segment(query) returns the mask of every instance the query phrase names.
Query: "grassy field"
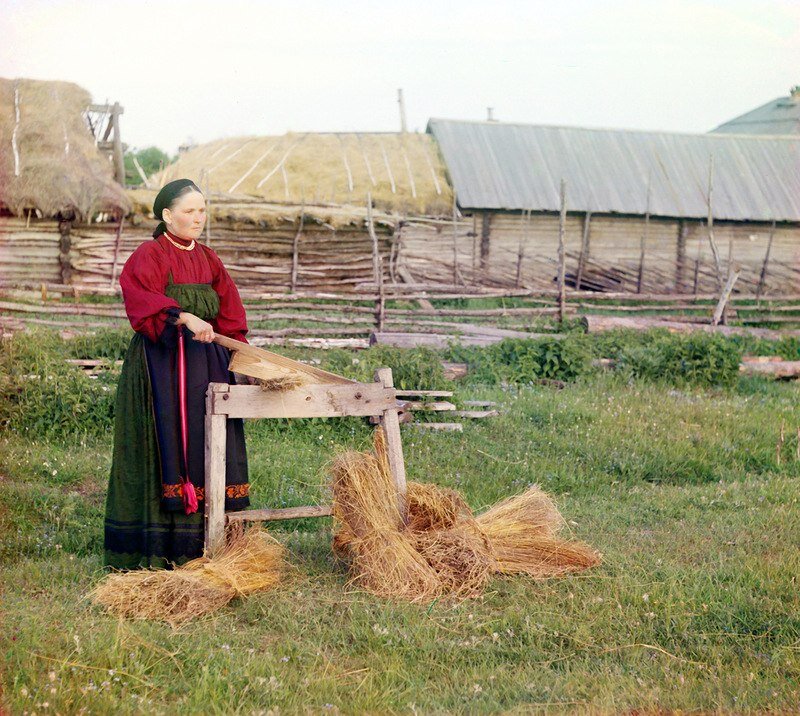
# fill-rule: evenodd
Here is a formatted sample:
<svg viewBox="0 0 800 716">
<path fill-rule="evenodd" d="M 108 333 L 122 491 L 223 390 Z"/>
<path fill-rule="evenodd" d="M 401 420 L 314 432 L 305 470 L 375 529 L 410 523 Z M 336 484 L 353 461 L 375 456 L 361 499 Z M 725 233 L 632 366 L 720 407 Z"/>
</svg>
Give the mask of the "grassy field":
<svg viewBox="0 0 800 716">
<path fill-rule="evenodd" d="M 796 428 L 800 425 L 800 393 L 795 385 L 742 380 L 723 390 L 676 387 L 587 373 L 565 387 L 478 385 L 459 387 L 457 398 L 498 400 L 502 416 L 466 425 L 463 434 L 424 432 L 412 426 L 402 427 L 409 478 L 458 488 L 476 510 L 537 482 L 554 495 L 574 534 L 604 552 L 603 566 L 580 576 L 537 583 L 525 578 L 497 578 L 482 598 L 422 607 L 382 601 L 348 587 L 346 569 L 331 556 L 329 521 L 305 521 L 272 528 L 289 549 L 298 572 L 279 589 L 233 603 L 217 615 L 175 631 L 161 624 L 117 621 L 82 598 L 101 575 L 102 518 L 111 444 L 109 434 L 41 439 L 10 432 L 0 441 L 0 573 L 3 619 L 0 647 L 1 704 L 12 713 L 317 713 L 398 713 L 671 710 L 800 710 L 800 517 Z M 371 429 L 359 419 L 335 421 L 258 422 L 247 425 L 254 507 L 304 504 L 326 498 L 324 464 L 338 448 L 367 446 Z M 782 421 L 788 435 L 780 451 L 777 444 Z"/>
</svg>

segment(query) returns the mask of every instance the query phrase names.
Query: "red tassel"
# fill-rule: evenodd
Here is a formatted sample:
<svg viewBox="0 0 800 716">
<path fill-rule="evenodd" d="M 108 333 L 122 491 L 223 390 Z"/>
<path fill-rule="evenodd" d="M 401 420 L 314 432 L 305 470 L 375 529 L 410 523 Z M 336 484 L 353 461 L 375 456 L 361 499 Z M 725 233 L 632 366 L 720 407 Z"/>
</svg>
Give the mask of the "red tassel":
<svg viewBox="0 0 800 716">
<path fill-rule="evenodd" d="M 194 485 L 189 481 L 187 480 L 182 483 L 182 492 L 185 514 L 189 515 L 198 511 L 198 501 Z"/>
</svg>

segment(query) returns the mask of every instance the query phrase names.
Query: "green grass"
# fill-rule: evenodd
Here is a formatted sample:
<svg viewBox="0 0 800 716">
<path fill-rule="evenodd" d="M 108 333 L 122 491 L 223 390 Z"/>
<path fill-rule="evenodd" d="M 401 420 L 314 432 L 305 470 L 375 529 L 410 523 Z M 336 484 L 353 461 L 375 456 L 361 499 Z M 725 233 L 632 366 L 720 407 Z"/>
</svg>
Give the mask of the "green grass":
<svg viewBox="0 0 800 716">
<path fill-rule="evenodd" d="M 457 398 L 500 401 L 501 417 L 467 424 L 463 434 L 433 433 L 402 427 L 409 478 L 459 488 L 475 510 L 537 482 L 554 495 L 574 534 L 604 552 L 603 566 L 581 576 L 538 583 L 525 578 L 497 578 L 481 599 L 422 607 L 380 600 L 349 588 L 344 567 L 330 555 L 330 521 L 304 521 L 270 528 L 290 549 L 298 574 L 279 589 L 233 603 L 218 614 L 175 631 L 157 623 L 119 622 L 82 598 L 99 578 L 105 488 L 110 458 L 110 436 L 38 440 L 10 434 L 0 442 L 0 573 L 4 616 L 0 644 L 1 703 L 12 713 L 205 713 L 386 712 L 420 713 L 558 710 L 795 710 L 800 702 L 799 492 L 800 464 L 795 458 L 800 395 L 796 386 L 751 379 L 724 390 L 677 388 L 590 374 L 564 388 L 475 386 L 459 388 Z M 262 421 L 247 423 L 254 507 L 305 504 L 325 499 L 324 466 L 336 449 L 369 445 L 370 428 L 358 418 L 338 421 Z M 781 421 L 788 433 L 779 462 L 776 449 Z"/>
</svg>

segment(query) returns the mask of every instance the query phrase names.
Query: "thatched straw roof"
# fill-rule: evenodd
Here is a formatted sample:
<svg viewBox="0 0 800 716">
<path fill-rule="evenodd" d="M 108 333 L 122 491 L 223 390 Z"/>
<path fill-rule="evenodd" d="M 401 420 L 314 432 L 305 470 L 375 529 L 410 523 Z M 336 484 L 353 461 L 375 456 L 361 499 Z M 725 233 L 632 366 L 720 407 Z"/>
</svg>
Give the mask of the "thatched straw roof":
<svg viewBox="0 0 800 716">
<path fill-rule="evenodd" d="M 245 137 L 219 140 L 195 147 L 182 154 L 176 162 L 154 177 L 151 182 L 157 187 L 170 180 L 182 177 L 191 178 L 204 189 L 228 195 L 250 195 L 272 202 L 297 204 L 364 205 L 369 191 L 375 205 L 383 210 L 428 215 L 445 215 L 452 211 L 452 195 L 436 145 L 429 135 L 412 133 L 290 133 L 277 137 Z"/>
<path fill-rule="evenodd" d="M 108 161 L 98 150 L 82 115 L 92 100 L 88 92 L 73 83 L 20 79 L 0 79 L 0 203 L 19 216 L 29 209 L 36 209 L 46 216 L 71 213 L 84 220 L 96 212 L 116 209 L 129 210 L 129 205 L 123 190 L 113 179 L 113 170 Z"/>
<path fill-rule="evenodd" d="M 363 229 L 367 224 L 367 209 L 366 202 L 362 205 L 328 205 L 307 203 L 271 202 L 253 197 L 218 194 L 212 191 L 207 196 L 212 229 L 221 226 L 234 229 L 238 226 L 258 226 L 263 229 L 297 227 L 302 213 L 306 229 L 322 226 L 331 229 Z M 132 207 L 130 217 L 135 225 L 157 225 L 152 213 L 152 208 L 157 192 L 156 188 L 146 189 L 138 188 L 125 191 Z M 374 225 L 381 230 L 391 230 L 401 218 L 399 214 L 386 212 L 376 208 L 373 212 Z"/>
</svg>

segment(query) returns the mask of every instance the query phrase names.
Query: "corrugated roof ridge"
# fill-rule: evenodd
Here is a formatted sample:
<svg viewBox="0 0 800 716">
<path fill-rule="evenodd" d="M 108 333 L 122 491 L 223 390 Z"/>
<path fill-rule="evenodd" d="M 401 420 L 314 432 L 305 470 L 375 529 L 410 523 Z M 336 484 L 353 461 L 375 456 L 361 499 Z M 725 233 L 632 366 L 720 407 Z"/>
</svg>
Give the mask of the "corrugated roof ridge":
<svg viewBox="0 0 800 716">
<path fill-rule="evenodd" d="M 738 138 L 759 141 L 786 140 L 798 141 L 800 137 L 791 134 L 779 135 L 756 135 L 744 133 L 704 133 L 682 132 L 663 130 L 653 130 L 622 128 L 575 126 L 571 125 L 539 124 L 520 122 L 509 122 L 478 120 L 464 120 L 441 118 L 430 118 L 428 124 L 435 122 L 446 122 L 493 126 L 520 127 L 542 129 L 575 130 L 607 133 L 611 132 L 644 134 L 664 136 L 685 136 L 698 138 L 725 139 Z"/>
</svg>

